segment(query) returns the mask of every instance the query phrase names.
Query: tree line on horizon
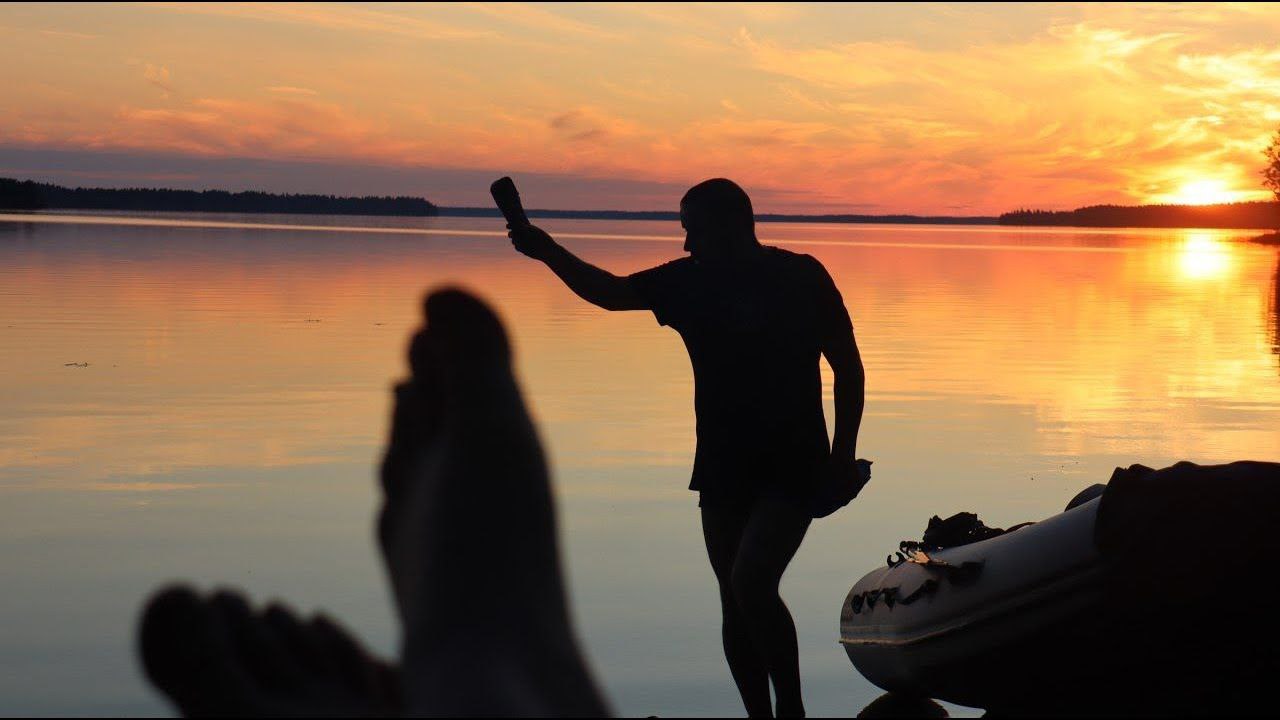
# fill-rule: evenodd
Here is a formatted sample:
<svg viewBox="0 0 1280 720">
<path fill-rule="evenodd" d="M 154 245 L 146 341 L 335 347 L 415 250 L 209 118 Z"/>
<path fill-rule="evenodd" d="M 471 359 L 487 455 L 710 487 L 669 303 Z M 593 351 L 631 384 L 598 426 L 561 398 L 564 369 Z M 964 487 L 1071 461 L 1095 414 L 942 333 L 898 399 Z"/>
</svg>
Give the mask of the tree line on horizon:
<svg viewBox="0 0 1280 720">
<path fill-rule="evenodd" d="M 1275 196 L 1276 201 L 1261 201 L 1200 205 L 1151 205 L 1133 206 L 1099 205 L 1083 207 L 1068 211 L 1053 211 L 1022 209 L 1000 215 L 997 222 L 1003 225 L 1117 227 L 1182 227 L 1280 229 L 1280 130 L 1277 130 L 1270 143 L 1262 152 L 1266 162 L 1261 170 L 1262 186 Z M 1280 231 L 1257 239 L 1280 244 Z"/>
<path fill-rule="evenodd" d="M 1274 228 L 1280 215 L 1280 202 L 1270 201 L 1247 202 L 1205 205 L 1145 205 L 1137 206 L 1095 205 L 1064 211 L 1021 209 L 1000 215 L 997 222 L 1002 225 L 1048 226 L 1123 227 L 1170 227 L 1243 228 L 1268 229 Z"/>
<path fill-rule="evenodd" d="M 72 188 L 26 180 L 0 178 L 0 210 L 103 210 L 238 213 L 321 214 L 401 216 L 437 216 L 441 209 L 423 198 L 406 196 L 376 196 L 350 197 L 310 194 L 276 194 L 257 191 L 187 190 L 152 188 Z M 756 218 L 764 222 L 914 223 L 997 224 L 1015 226 L 1153 227 L 1276 228 L 1280 223 L 1280 202 L 1255 201 L 1212 205 L 1095 205 L 1064 211 L 1020 209 L 995 217 L 943 217 L 892 215 L 819 215 L 763 214 Z M 666 212 L 588 211 L 530 210 L 537 217 L 589 217 L 601 219 L 673 219 L 679 216 Z M 446 214 L 496 214 L 491 208 L 445 208 Z M 1280 160 L 1268 166 L 1280 168 Z"/>
<path fill-rule="evenodd" d="M 255 191 L 232 192 L 221 190 L 184 190 L 153 188 L 69 188 L 51 184 L 0 177 L 0 210 L 57 210 L 61 209 L 241 213 L 320 214 L 403 216 L 436 216 L 439 208 L 423 198 L 407 196 L 377 196 L 347 197 L 313 194 L 278 194 Z"/>
</svg>

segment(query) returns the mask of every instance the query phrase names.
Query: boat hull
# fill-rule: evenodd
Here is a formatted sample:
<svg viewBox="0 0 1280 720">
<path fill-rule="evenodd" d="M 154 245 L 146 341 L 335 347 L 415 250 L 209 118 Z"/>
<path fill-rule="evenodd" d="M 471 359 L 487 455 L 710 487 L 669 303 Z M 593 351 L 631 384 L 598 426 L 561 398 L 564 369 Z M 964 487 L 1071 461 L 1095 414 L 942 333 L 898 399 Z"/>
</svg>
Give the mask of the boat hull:
<svg viewBox="0 0 1280 720">
<path fill-rule="evenodd" d="M 924 696 L 977 707 L 1020 707 L 1043 700 L 1047 684 L 1064 684 L 1073 692 L 1099 674 L 1094 667 L 1080 669 L 1079 658 L 1095 652 L 1102 627 L 1099 611 L 1103 598 L 1103 576 L 1093 537 L 1099 499 L 1095 499 L 1052 518 L 990 540 L 932 553 L 931 558 L 945 567 L 908 562 L 869 573 L 849 591 L 841 612 L 841 642 L 856 668 L 877 686 L 892 692 Z M 885 590 L 896 587 L 895 601 L 885 600 Z M 955 570 L 969 566 L 971 578 Z M 1063 676 L 1061 665 L 1076 669 Z"/>
<path fill-rule="evenodd" d="M 1009 714 L 1274 714 L 1273 684 L 1280 671 L 1280 614 L 1274 611 L 1274 560 L 1280 553 L 1275 514 L 1280 505 L 1280 463 L 1241 461 L 1220 465 L 1177 464 L 1157 471 L 1140 465 L 1116 469 L 1100 498 L 1083 493 L 1061 514 L 995 538 L 933 553 L 928 565 L 910 562 L 869 572 L 849 593 L 841 609 L 841 641 L 856 668 L 875 684 L 893 693 L 935 698 Z"/>
</svg>

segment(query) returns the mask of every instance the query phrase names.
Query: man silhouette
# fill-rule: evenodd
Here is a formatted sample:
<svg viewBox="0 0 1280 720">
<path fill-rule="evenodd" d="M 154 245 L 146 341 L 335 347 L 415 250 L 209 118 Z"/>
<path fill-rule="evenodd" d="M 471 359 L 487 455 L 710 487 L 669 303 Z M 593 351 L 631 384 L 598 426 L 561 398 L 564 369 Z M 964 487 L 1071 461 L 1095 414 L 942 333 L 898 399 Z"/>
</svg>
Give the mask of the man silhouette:
<svg viewBox="0 0 1280 720">
<path fill-rule="evenodd" d="M 748 195 L 734 182 L 717 178 L 693 186 L 680 202 L 688 256 L 621 278 L 580 259 L 532 224 L 509 226 L 514 248 L 546 264 L 577 296 L 607 310 L 652 310 L 658 322 L 679 332 L 687 348 L 694 372 L 697 445 L 690 489 L 698 491 L 705 544 L 720 589 L 725 657 L 750 717 L 772 716 L 768 683 L 773 684 L 778 716 L 803 717 L 795 627 L 779 592 L 780 579 L 807 531 L 822 490 L 833 485 L 857 488 L 856 443 L 864 403 L 864 373 L 848 313 L 832 278 L 815 258 L 760 244 L 755 235 L 753 209 Z M 826 357 L 835 375 L 836 428 L 829 445 L 821 399 L 820 355 Z"/>
</svg>

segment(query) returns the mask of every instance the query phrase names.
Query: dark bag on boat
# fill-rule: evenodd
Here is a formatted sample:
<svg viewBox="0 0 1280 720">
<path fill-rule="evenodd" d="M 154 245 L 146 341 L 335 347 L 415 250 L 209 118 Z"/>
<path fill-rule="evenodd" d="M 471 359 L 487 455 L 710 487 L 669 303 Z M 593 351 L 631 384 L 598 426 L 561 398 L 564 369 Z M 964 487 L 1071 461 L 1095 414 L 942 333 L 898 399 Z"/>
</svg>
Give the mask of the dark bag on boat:
<svg viewBox="0 0 1280 720">
<path fill-rule="evenodd" d="M 937 516 L 931 517 L 922 539 L 922 545 L 931 549 L 942 549 L 961 546 L 989 539 L 1007 533 L 1004 529 L 987 527 L 974 512 L 962 512 L 951 516 L 944 520 Z"/>
</svg>

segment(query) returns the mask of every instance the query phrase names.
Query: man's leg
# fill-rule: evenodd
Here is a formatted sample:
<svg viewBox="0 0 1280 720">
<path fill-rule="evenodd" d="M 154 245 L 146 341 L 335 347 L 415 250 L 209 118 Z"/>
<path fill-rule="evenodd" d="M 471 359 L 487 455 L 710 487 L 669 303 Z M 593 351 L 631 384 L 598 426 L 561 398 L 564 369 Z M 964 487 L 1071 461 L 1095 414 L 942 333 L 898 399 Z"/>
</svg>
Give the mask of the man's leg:
<svg viewBox="0 0 1280 720">
<path fill-rule="evenodd" d="M 763 658 L 775 691 L 778 717 L 804 717 L 804 708 L 801 695 L 796 633 L 793 620 L 779 593 L 780 580 L 806 533 L 812 518 L 803 506 L 786 500 L 766 497 L 757 501 L 747 521 L 733 566 L 731 580 L 733 594 L 747 621 L 754 644 Z"/>
<path fill-rule="evenodd" d="M 749 628 L 734 596 L 731 583 L 732 571 L 749 512 L 749 507 L 731 506 L 724 507 L 702 507 L 701 513 L 704 538 L 709 558 L 718 582 L 722 609 L 722 637 L 725 656 L 749 717 L 772 717 L 767 670 L 763 659 L 754 646 Z"/>
</svg>

